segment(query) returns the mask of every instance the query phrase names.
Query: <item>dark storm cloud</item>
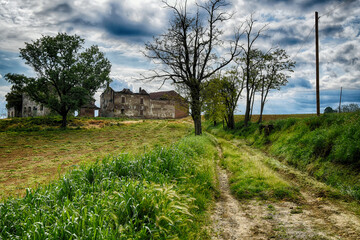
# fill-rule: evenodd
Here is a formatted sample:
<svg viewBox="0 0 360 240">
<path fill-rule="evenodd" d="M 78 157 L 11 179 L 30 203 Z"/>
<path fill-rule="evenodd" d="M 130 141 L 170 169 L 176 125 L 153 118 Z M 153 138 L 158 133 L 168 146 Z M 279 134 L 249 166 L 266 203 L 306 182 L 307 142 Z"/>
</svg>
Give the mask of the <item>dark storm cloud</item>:
<svg viewBox="0 0 360 240">
<path fill-rule="evenodd" d="M 339 1 L 335 0 L 257 0 L 256 2 L 262 6 L 266 5 L 271 6 L 280 5 L 294 9 L 303 10 L 315 10 L 316 6 L 318 9 L 323 9 L 322 5 L 323 6 L 328 5 L 334 3 L 339 3 Z"/>
<path fill-rule="evenodd" d="M 333 0 L 315 0 L 317 1 L 311 0 L 305 0 L 307 1 L 302 1 L 298 4 L 303 8 L 301 9 L 307 10 L 312 9 L 317 10 L 313 8 L 317 7 L 320 9 L 321 4 L 322 5 L 328 5 L 333 3 L 337 3 L 339 1 Z"/>
<path fill-rule="evenodd" d="M 357 47 L 353 44 L 350 43 L 345 45 L 337 51 L 335 57 L 334 55 L 333 61 L 338 63 L 347 65 L 347 67 L 356 65 L 359 61 L 358 52 Z"/>
<path fill-rule="evenodd" d="M 137 13 L 142 15 L 141 21 L 135 21 L 129 18 L 127 10 L 120 3 L 108 3 L 109 12 L 98 12 L 97 17 L 89 17 L 86 12 L 76 12 L 76 9 L 73 9 L 69 4 L 63 3 L 48 9 L 42 12 L 42 14 L 47 13 L 54 13 L 59 14 L 67 12 L 72 13 L 69 17 L 69 19 L 59 22 L 59 25 L 69 25 L 67 29 L 73 29 L 76 27 L 86 27 L 103 29 L 107 32 L 114 36 L 121 37 L 139 37 L 137 38 L 146 37 L 150 37 L 157 34 L 157 30 L 155 27 L 151 26 L 148 20 L 148 16 L 144 15 L 144 13 Z"/>
<path fill-rule="evenodd" d="M 111 10 L 110 14 L 103 17 L 102 21 L 102 25 L 106 31 L 116 36 L 144 37 L 148 37 L 152 36 L 156 34 L 156 30 L 149 25 L 149 23 L 144 21 L 140 22 L 136 22 L 129 20 L 126 16 L 126 12 L 118 5 L 114 3 L 110 4 Z"/>
<path fill-rule="evenodd" d="M 323 35 L 327 36 L 332 37 L 337 34 L 341 34 L 344 30 L 343 26 L 338 24 L 333 24 L 335 25 L 330 25 L 325 27 L 321 29 L 320 28 L 319 35 Z"/>
</svg>

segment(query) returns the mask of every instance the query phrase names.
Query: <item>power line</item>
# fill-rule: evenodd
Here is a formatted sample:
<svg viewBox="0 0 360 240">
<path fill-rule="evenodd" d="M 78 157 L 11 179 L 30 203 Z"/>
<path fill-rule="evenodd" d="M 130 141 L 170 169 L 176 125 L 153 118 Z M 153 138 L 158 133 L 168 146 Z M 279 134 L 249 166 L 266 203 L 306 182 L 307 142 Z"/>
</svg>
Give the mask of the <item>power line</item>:
<svg viewBox="0 0 360 240">
<path fill-rule="evenodd" d="M 294 59 L 295 59 L 304 46 L 309 37 L 314 30 L 315 28 L 315 23 L 305 39 L 303 43 L 299 49 L 296 53 L 294 57 Z"/>
<path fill-rule="evenodd" d="M 324 16 L 327 16 L 331 13 L 338 9 L 338 8 L 346 3 L 348 3 L 346 4 L 353 2 L 350 0 L 345 0 L 345 1 L 337 5 L 336 7 L 329 11 L 327 13 L 320 16 L 318 17 L 320 18 Z"/>
</svg>

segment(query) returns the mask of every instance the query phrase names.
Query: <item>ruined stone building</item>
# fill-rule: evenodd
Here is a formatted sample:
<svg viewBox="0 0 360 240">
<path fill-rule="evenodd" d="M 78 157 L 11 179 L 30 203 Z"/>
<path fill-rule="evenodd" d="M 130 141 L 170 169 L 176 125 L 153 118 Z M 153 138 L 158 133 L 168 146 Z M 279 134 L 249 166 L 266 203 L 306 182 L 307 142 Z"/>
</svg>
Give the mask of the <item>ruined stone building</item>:
<svg viewBox="0 0 360 240">
<path fill-rule="evenodd" d="M 22 94 L 22 101 L 21 108 L 17 109 L 14 107 L 9 108 L 8 111 L 8 117 L 29 117 L 44 116 L 49 115 L 51 111 L 47 108 L 42 105 L 37 103 L 30 98 L 27 94 Z"/>
<path fill-rule="evenodd" d="M 167 91 L 148 93 L 143 89 L 140 88 L 138 93 L 134 93 L 128 89 L 124 89 L 118 92 L 109 87 L 101 94 L 100 101 L 100 117 L 120 117 L 143 118 L 165 119 L 168 118 L 182 118 L 189 115 L 189 107 L 187 101 L 174 91 Z"/>
<path fill-rule="evenodd" d="M 34 101 L 26 94 L 22 94 L 21 104 L 18 108 L 12 107 L 8 109 L 8 116 L 9 118 L 18 117 L 31 117 L 46 116 L 51 114 L 51 110 L 41 104 L 39 104 Z M 79 114 L 80 118 L 81 116 L 94 117 L 94 111 L 100 109 L 92 102 L 90 103 L 85 105 L 80 108 Z"/>
</svg>

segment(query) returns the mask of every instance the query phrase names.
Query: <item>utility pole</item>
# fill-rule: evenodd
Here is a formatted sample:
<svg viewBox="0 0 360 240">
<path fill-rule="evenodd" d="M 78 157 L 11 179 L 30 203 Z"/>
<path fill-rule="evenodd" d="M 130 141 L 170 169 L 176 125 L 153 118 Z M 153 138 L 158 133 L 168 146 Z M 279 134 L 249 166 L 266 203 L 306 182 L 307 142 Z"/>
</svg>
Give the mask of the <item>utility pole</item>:
<svg viewBox="0 0 360 240">
<path fill-rule="evenodd" d="M 341 113 L 341 105 L 342 91 L 342 86 L 341 88 L 340 96 L 339 107 L 339 113 Z"/>
<path fill-rule="evenodd" d="M 318 16 L 318 12 L 315 12 L 315 33 L 316 51 L 316 93 L 317 111 L 317 116 L 320 116 L 320 98 L 319 81 L 319 44 L 318 27 L 318 21 L 319 17 Z"/>
</svg>

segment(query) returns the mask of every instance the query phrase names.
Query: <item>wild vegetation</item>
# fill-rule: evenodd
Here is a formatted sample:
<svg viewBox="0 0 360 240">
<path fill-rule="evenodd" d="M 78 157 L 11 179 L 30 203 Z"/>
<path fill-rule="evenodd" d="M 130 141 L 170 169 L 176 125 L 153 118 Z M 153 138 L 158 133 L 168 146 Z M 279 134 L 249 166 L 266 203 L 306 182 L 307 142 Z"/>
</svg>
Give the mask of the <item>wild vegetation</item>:
<svg viewBox="0 0 360 240">
<path fill-rule="evenodd" d="M 262 149 L 273 155 L 282 159 L 287 163 L 295 167 L 340 190 L 344 195 L 355 199 L 360 200 L 360 177 L 359 173 L 360 165 L 359 158 L 360 160 L 360 112 L 355 113 L 335 114 L 326 114 L 319 117 L 299 118 L 291 118 L 280 120 L 275 120 L 266 122 L 265 127 L 260 127 L 261 125 L 253 123 L 246 127 L 242 121 L 238 122 L 236 130 L 223 130 L 221 126 L 214 127 L 209 125 L 209 131 L 229 139 L 234 137 L 246 139 L 251 145 Z"/>
<path fill-rule="evenodd" d="M 110 156 L 89 165 L 83 165 L 70 171 L 64 176 L 48 185 L 32 190 L 28 189 L 24 198 L 16 199 L 9 199 L 0 204 L 0 237 L 6 239 L 145 239 L 166 239 L 170 238 L 189 239 L 197 239 L 202 233 L 200 228 L 202 221 L 202 215 L 204 215 L 215 189 L 214 176 L 214 158 L 216 154 L 216 149 L 209 138 L 205 137 L 188 137 L 175 144 L 168 147 L 160 147 L 140 155 L 123 154 L 116 156 Z"/>
<path fill-rule="evenodd" d="M 90 118 L 70 118 L 67 130 L 63 130 L 59 127 L 62 120 L 60 117 L 17 118 L 0 120 L 0 198 L 4 198 L 10 195 L 14 196 L 18 194 L 22 197 L 25 193 L 25 188 L 36 186 L 56 178 L 61 174 L 83 162 L 94 162 L 98 159 L 102 159 L 110 154 L 115 155 L 125 152 L 130 153 L 142 153 L 150 150 L 157 146 L 166 146 L 175 142 L 191 131 L 191 126 L 188 120 L 136 120 Z"/>
</svg>

